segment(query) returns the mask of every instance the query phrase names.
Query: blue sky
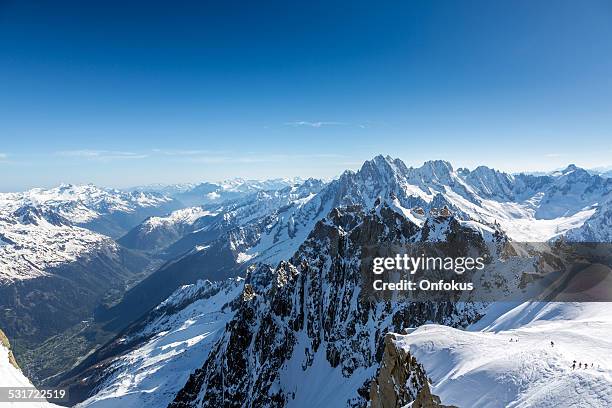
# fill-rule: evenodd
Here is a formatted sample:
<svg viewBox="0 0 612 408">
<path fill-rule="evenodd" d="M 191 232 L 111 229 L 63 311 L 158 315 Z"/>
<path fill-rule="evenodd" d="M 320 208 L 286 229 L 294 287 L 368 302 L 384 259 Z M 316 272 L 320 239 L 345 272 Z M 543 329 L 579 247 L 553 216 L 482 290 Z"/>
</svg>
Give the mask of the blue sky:
<svg viewBox="0 0 612 408">
<path fill-rule="evenodd" d="M 516 1 L 280 2 L 181 2 L 177 4 L 145 2 L 0 2 L 0 191 L 70 182 L 122 186 L 148 183 L 293 176 L 332 177 L 379 153 L 402 158 L 411 166 L 436 158 L 448 159 L 456 166 L 488 165 L 504 170 L 549 170 L 573 163 L 587 167 L 612 165 L 612 4 L 608 1 Z"/>
</svg>

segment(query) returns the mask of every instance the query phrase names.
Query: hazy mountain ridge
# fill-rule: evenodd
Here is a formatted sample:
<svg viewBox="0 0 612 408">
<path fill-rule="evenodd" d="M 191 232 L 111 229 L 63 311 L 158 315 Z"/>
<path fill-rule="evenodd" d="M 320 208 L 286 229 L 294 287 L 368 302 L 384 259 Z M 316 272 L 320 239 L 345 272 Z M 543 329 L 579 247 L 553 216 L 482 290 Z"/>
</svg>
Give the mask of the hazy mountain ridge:
<svg viewBox="0 0 612 408">
<path fill-rule="evenodd" d="M 129 188 L 127 191 L 158 193 L 171 197 L 183 203 L 184 206 L 217 205 L 232 200 L 238 199 L 247 195 L 260 191 L 270 191 L 279 190 L 303 182 L 298 176 L 293 178 L 282 178 L 263 180 L 249 180 L 241 178 L 230 179 L 218 182 L 185 183 L 181 184 L 154 184 Z"/>
<path fill-rule="evenodd" d="M 266 217 L 279 210 L 320 191 L 324 184 L 319 180 L 310 179 L 301 183 L 274 190 L 257 190 L 253 193 L 246 194 L 240 198 L 228 200 L 217 204 L 211 204 L 179 210 L 164 217 L 155 217 L 147 220 L 120 239 L 120 242 L 129 247 L 139 247 L 146 250 L 165 249 L 167 259 L 175 257 L 191 250 L 197 245 L 205 245 L 231 229 L 249 224 L 254 220 Z M 148 244 L 151 234 L 164 237 L 162 245 Z M 267 184 L 259 182 L 258 186 Z M 191 217 L 184 217 L 188 213 Z"/>
<path fill-rule="evenodd" d="M 79 185 L 65 184 L 58 187 L 47 189 L 34 189 L 18 193 L 0 193 L 0 213 L 4 214 L 18 212 L 20 207 L 34 208 L 45 214 L 53 214 L 66 220 L 73 225 L 80 226 L 116 238 L 149 216 L 163 214 L 179 207 L 179 203 L 167 196 L 156 193 L 134 192 L 127 192 L 115 189 L 102 188 L 91 185 Z"/>
</svg>

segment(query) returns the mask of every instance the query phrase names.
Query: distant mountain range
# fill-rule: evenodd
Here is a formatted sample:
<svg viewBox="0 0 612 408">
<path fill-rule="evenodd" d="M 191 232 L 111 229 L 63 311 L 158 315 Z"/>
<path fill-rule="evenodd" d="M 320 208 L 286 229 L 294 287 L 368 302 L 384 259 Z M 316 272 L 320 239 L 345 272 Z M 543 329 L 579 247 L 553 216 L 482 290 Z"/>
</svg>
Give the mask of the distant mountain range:
<svg viewBox="0 0 612 408">
<path fill-rule="evenodd" d="M 517 242 L 612 242 L 612 179 L 572 165 L 550 174 L 508 174 L 482 166 L 472 170 L 455 168 L 446 161 L 429 161 L 418 167 L 409 167 L 399 159 L 377 155 L 356 171 L 346 171 L 333 181 L 286 179 L 137 187 L 129 191 L 70 185 L 0 195 L 0 326 L 15 345 L 16 359 L 36 384 L 68 386 L 81 407 L 322 406 L 406 406 L 419 400 L 419 404 L 497 407 L 492 399 L 465 399 L 456 389 L 495 373 L 493 356 L 482 357 L 492 369 L 483 374 L 465 365 L 471 351 L 463 346 L 471 338 L 482 343 L 483 350 L 516 333 L 528 341 L 529 325 L 548 323 L 546 335 L 533 336 L 534 348 L 544 353 L 550 379 L 560 380 L 567 355 L 550 354 L 534 342 L 556 333 L 547 316 L 511 320 L 510 315 L 525 313 L 526 304 L 507 309 L 472 301 L 428 303 L 395 300 L 380 304 L 365 301 L 360 265 L 363 245 L 397 242 L 445 242 L 463 252 L 471 248 L 499 248 Z M 501 290 L 511 294 L 528 283 L 518 262 L 507 264 L 499 273 Z M 514 387 L 505 398 L 504 406 L 518 406 L 536 395 L 535 387 Z M 587 310 L 578 306 L 541 310 L 561 310 L 566 321 L 586 320 Z M 604 305 L 589 314 L 601 330 L 612 330 L 612 322 L 602 318 L 610 308 Z M 594 372 L 580 377 L 582 387 L 594 389 L 610 383 Z M 441 356 L 459 350 L 446 364 L 427 354 L 427 330 L 431 330 L 433 345 Z M 585 324 L 571 341 L 581 342 L 588 336 L 607 341 Z M 550 393 L 550 404 L 563 404 L 562 381 Z M 607 406 L 612 396 L 602 392 L 591 406 Z M 524 381 L 521 370 L 510 367 L 507 372 Z M 489 395 L 487 390 L 474 387 L 474 392 Z M 460 367 L 467 378 L 455 377 Z M 71 349 L 56 351 L 69 341 Z M 413 335 L 404 332 L 422 326 Z M 385 364 L 399 367 L 388 371 Z"/>
</svg>

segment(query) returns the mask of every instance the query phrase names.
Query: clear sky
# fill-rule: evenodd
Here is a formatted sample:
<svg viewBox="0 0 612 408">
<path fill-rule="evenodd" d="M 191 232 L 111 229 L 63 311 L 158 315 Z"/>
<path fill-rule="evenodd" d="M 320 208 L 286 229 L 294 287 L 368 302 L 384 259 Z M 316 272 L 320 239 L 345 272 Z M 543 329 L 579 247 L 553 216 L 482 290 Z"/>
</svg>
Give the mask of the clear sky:
<svg viewBox="0 0 612 408">
<path fill-rule="evenodd" d="M 379 153 L 400 157 L 412 166 L 429 159 L 448 159 L 457 167 L 484 164 L 504 170 L 549 170 L 573 163 L 587 167 L 612 165 L 612 3 L 608 1 L 345 1 L 244 1 L 152 2 L 98 1 L 0 1 L 0 191 L 69 182 L 121 186 L 149 183 L 294 176 L 332 177 Z"/>
</svg>

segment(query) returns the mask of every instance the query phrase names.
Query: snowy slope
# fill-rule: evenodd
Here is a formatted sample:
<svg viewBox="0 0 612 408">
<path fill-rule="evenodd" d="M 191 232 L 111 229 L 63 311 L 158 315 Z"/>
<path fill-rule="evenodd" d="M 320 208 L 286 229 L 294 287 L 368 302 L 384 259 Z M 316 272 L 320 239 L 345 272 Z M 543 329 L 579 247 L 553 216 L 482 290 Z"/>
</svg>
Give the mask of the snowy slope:
<svg viewBox="0 0 612 408">
<path fill-rule="evenodd" d="M 228 303 L 240 294 L 243 286 L 243 281 L 238 279 L 219 284 L 203 281 L 182 287 L 150 313 L 144 326 L 135 331 L 130 331 L 115 342 L 120 344 L 133 343 L 137 344 L 130 351 L 115 358 L 106 370 L 109 374 L 97 387 L 97 394 L 77 406 L 98 408 L 107 407 L 165 407 L 184 384 L 194 367 L 194 362 L 205 360 L 212 346 L 219 337 L 228 321 L 234 316 Z"/>
<path fill-rule="evenodd" d="M 215 216 L 218 212 L 206 210 L 201 207 L 190 207 L 171 212 L 170 214 L 163 216 L 156 216 L 148 218 L 143 222 L 131 230 L 125 235 L 118 240 L 120 244 L 129 248 L 147 250 L 151 251 L 163 249 L 172 244 L 187 234 L 198 229 L 199 223 L 198 221 L 205 217 L 209 218 Z"/>
<path fill-rule="evenodd" d="M 607 202 L 599 206 L 592 216 L 585 222 L 581 225 L 568 231 L 566 235 L 566 238 L 571 241 L 590 242 L 612 242 L 612 200 L 608 200 Z"/>
<path fill-rule="evenodd" d="M 525 303 L 514 307 L 506 304 L 493 304 L 485 319 L 464 331 L 440 325 L 426 325 L 405 336 L 401 336 L 398 345 L 409 350 L 425 368 L 433 383 L 432 392 L 440 396 L 443 403 L 455 405 L 461 408 L 536 407 L 540 408 L 569 407 L 612 407 L 612 337 L 612 303 Z M 588 369 L 572 369 L 573 360 L 589 364 Z"/>
<path fill-rule="evenodd" d="M 139 208 L 155 207 L 171 201 L 168 197 L 157 194 L 138 192 L 124 192 L 114 189 L 105 189 L 90 185 L 78 185 L 66 184 L 55 188 L 43 189 L 38 188 L 18 193 L 6 193 L 0 194 L 0 212 L 11 212 L 26 204 L 45 210 L 51 210 L 75 224 L 83 224 L 94 220 L 105 214 L 120 212 L 130 213 Z"/>
<path fill-rule="evenodd" d="M 14 360 L 10 359 L 10 350 L 5 343 L 9 343 L 5 339 L 4 334 L 0 330 L 0 386 L 5 387 L 32 387 L 32 383 L 27 379 L 19 368 L 13 364 Z M 57 407 L 57 405 L 43 402 L 16 402 L 12 403 L 4 402 L 0 402 L 0 408 L 48 408 Z"/>
<path fill-rule="evenodd" d="M 19 207 L 14 213 L 0 213 L 0 284 L 39 277 L 47 275 L 47 269 L 66 263 L 75 261 L 80 257 L 92 252 L 104 252 L 111 256 L 117 252 L 117 245 L 109 238 L 82 228 L 70 225 L 67 220 L 58 217 L 53 214 L 46 214 L 31 206 Z"/>
<path fill-rule="evenodd" d="M 177 210 L 166 216 L 151 217 L 143 223 L 150 231 L 157 228 L 167 227 L 168 225 L 187 224 L 191 224 L 201 217 L 209 215 L 215 215 L 215 213 L 205 210 L 200 207 L 192 207 L 189 208 Z"/>
</svg>

